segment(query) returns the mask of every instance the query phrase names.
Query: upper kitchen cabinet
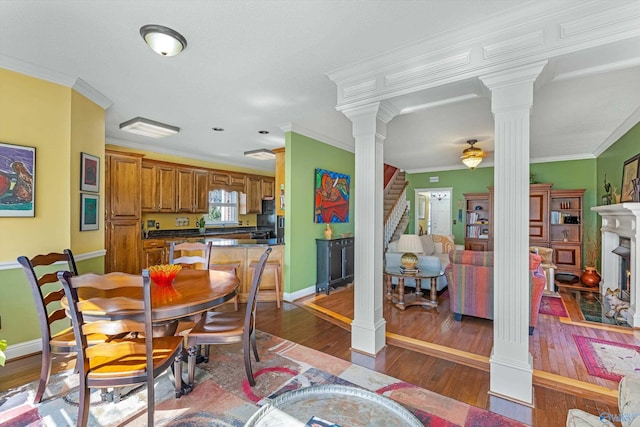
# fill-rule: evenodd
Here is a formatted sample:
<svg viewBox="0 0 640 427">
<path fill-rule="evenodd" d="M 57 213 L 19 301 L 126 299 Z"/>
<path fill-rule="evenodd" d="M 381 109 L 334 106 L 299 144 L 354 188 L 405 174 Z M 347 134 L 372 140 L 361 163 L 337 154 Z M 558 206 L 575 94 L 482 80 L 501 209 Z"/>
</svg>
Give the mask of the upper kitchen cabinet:
<svg viewBox="0 0 640 427">
<path fill-rule="evenodd" d="M 141 210 L 144 212 L 175 212 L 176 208 L 176 166 L 169 164 L 159 163 L 143 160 L 141 168 Z"/>
<path fill-rule="evenodd" d="M 207 170 L 203 170 L 183 167 L 176 168 L 177 184 L 177 212 L 192 212 L 201 213 L 208 212 L 209 174 Z"/>
<path fill-rule="evenodd" d="M 262 195 L 261 199 L 270 198 L 274 198 L 275 194 L 275 179 L 272 177 L 262 177 Z"/>
<path fill-rule="evenodd" d="M 246 190 L 247 198 L 247 213 L 261 213 L 262 205 L 262 178 L 258 176 L 247 176 Z"/>
<path fill-rule="evenodd" d="M 141 164 L 141 157 L 138 157 L 106 151 L 106 204 L 106 220 L 125 219 L 129 219 L 140 220 L 141 192 L 140 188 Z"/>
</svg>

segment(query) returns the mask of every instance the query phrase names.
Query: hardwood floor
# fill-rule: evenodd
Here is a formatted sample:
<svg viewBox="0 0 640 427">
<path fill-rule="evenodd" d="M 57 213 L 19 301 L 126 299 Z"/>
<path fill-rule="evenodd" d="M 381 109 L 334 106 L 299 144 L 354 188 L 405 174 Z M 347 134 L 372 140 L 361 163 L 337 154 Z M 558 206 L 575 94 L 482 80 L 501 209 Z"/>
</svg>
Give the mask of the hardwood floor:
<svg viewBox="0 0 640 427">
<path fill-rule="evenodd" d="M 568 323 L 553 316 L 541 315 L 534 336 L 530 338 L 531 350 L 534 360 L 534 385 L 535 409 L 489 395 L 489 381 L 488 358 L 492 344 L 492 321 L 464 317 L 462 322 L 454 322 L 446 304 L 441 304 L 436 314 L 432 310 L 415 307 L 402 311 L 385 302 L 385 317 L 387 324 L 387 345 L 375 358 L 351 350 L 350 320 L 353 312 L 353 289 L 348 287 L 333 291 L 330 296 L 321 295 L 292 303 L 284 303 L 279 311 L 273 303 L 259 303 L 257 322 L 258 329 L 391 376 L 478 407 L 494 411 L 534 426 L 564 426 L 568 409 L 579 408 L 594 414 L 605 412 L 617 414 L 616 383 L 590 376 L 585 370 L 572 338 L 573 333 L 639 345 L 640 341 L 637 334 L 630 330 L 602 327 L 587 327 L 582 323 Z M 0 368 L 0 391 L 37 379 L 39 375 L 40 354 L 36 354 L 8 362 L 6 368 Z M 67 368 L 69 359 L 61 358 L 54 363 L 54 371 Z M 576 309 L 569 300 L 567 307 L 573 316 Z"/>
</svg>

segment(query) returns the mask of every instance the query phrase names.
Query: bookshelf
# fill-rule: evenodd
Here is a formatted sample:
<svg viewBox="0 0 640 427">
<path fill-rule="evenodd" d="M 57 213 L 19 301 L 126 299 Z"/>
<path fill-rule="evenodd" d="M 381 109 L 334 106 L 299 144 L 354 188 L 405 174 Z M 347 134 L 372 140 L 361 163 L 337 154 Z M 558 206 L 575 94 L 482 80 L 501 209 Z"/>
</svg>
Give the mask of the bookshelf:
<svg viewBox="0 0 640 427">
<path fill-rule="evenodd" d="M 491 250 L 490 239 L 491 229 L 490 225 L 491 213 L 491 206 L 489 198 L 489 193 L 465 193 L 465 249 L 469 250 L 482 251 Z"/>
</svg>

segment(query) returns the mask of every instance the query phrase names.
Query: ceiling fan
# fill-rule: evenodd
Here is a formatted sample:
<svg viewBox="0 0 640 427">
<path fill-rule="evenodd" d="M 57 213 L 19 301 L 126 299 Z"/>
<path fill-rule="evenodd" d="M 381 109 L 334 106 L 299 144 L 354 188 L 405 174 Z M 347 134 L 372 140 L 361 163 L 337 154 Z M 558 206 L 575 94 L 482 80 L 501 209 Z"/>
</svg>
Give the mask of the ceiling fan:
<svg viewBox="0 0 640 427">
<path fill-rule="evenodd" d="M 465 141 L 471 146 L 465 149 L 461 157 L 462 161 L 468 168 L 473 169 L 477 167 L 482 161 L 486 154 L 483 150 L 473 145 L 479 141 L 476 139 L 472 139 Z"/>
</svg>

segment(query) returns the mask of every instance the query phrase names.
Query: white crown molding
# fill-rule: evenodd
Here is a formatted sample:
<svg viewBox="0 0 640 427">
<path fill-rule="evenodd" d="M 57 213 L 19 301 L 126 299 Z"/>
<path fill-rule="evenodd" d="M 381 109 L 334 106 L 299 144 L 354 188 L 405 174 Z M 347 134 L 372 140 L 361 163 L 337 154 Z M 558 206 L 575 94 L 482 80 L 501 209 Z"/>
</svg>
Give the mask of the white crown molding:
<svg viewBox="0 0 640 427">
<path fill-rule="evenodd" d="M 580 154 L 548 157 L 539 157 L 530 159 L 531 164 L 556 162 L 563 161 L 569 161 L 591 159 L 595 159 L 596 155 L 589 153 L 584 153 Z M 467 169 L 467 167 L 462 164 L 454 164 L 456 165 L 440 166 L 432 168 L 424 168 L 408 169 L 404 171 L 410 174 L 438 172 Z M 478 169 L 495 166 L 493 161 L 484 161 L 475 169 Z"/>
<path fill-rule="evenodd" d="M 72 88 L 87 98 L 101 107 L 105 110 L 109 108 L 113 103 L 112 101 L 90 85 L 83 80 L 78 78 Z"/>
<path fill-rule="evenodd" d="M 599 156 L 624 135 L 633 127 L 640 122 L 640 107 L 639 107 L 631 113 L 599 146 L 593 151 L 594 158 Z"/>
<path fill-rule="evenodd" d="M 21 61 L 17 59 L 4 55 L 0 54 L 0 67 L 23 74 L 68 87 L 72 87 L 76 83 L 76 78 L 39 66 Z"/>
<path fill-rule="evenodd" d="M 203 154 L 197 155 L 182 151 L 167 149 L 160 147 L 156 147 L 151 150 L 149 146 L 139 143 L 112 138 L 105 138 L 105 144 L 128 148 L 140 151 L 158 153 L 190 159 L 209 162 L 224 165 L 235 166 L 256 171 L 273 172 L 273 168 L 259 168 L 238 162 L 234 162 L 230 157 L 219 157 Z M 266 162 L 272 165 L 274 161 L 268 161 Z"/>
<path fill-rule="evenodd" d="M 325 143 L 352 153 L 356 152 L 353 142 L 349 143 L 337 140 L 333 138 L 323 134 L 302 126 L 296 123 L 287 123 L 280 126 L 280 129 L 284 132 L 294 132 L 302 135 L 316 140 L 320 142 Z"/>
<path fill-rule="evenodd" d="M 77 255 L 74 252 L 74 257 L 75 261 L 83 261 L 99 257 L 103 257 L 107 254 L 105 249 L 101 249 L 99 250 L 85 253 Z M 0 270 L 20 269 L 23 267 L 16 261 L 10 261 L 6 262 L 0 262 Z M 66 265 L 66 262 L 57 262 L 53 265 Z"/>
<path fill-rule="evenodd" d="M 0 54 L 0 67 L 36 78 L 65 86 L 73 89 L 101 107 L 106 110 L 113 104 L 111 100 L 105 96 L 86 82 L 79 78 L 75 78 L 43 67 L 21 61 L 5 55 Z"/>
<path fill-rule="evenodd" d="M 341 111 L 430 88 L 536 62 L 546 61 L 555 57 L 640 36 L 640 9 L 631 2 L 618 3 L 589 1 L 585 2 L 531 2 L 469 27 L 438 35 L 334 71 L 325 74 L 337 85 L 337 109 Z M 620 62 L 611 67 L 631 66 L 634 60 Z M 594 67 L 589 72 L 597 72 L 598 68 Z M 602 66 L 601 70 L 606 71 L 608 66 Z"/>
</svg>

